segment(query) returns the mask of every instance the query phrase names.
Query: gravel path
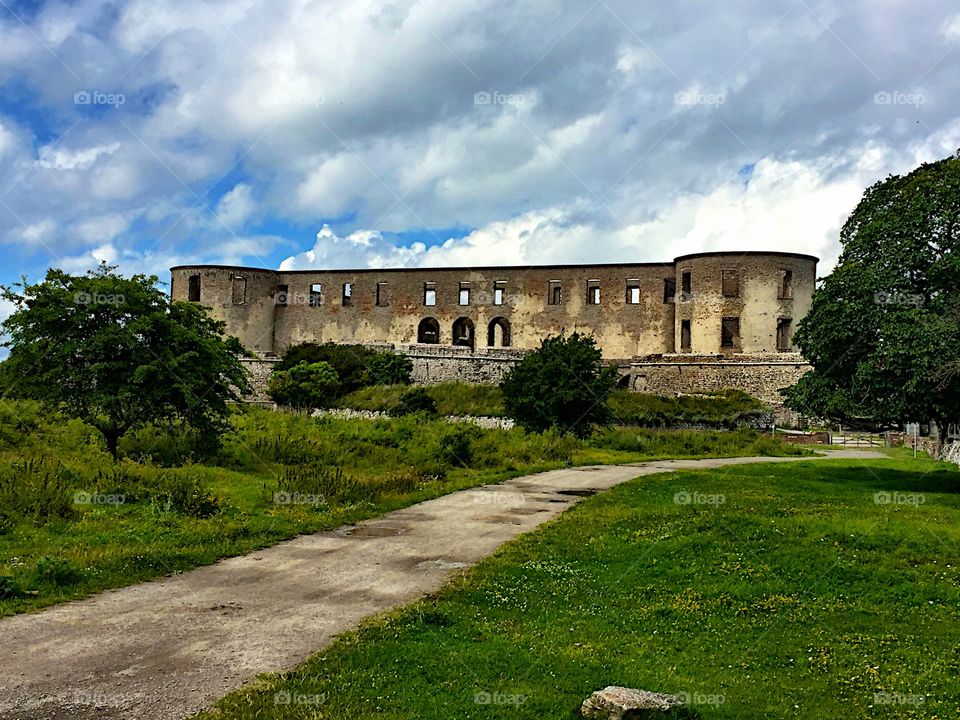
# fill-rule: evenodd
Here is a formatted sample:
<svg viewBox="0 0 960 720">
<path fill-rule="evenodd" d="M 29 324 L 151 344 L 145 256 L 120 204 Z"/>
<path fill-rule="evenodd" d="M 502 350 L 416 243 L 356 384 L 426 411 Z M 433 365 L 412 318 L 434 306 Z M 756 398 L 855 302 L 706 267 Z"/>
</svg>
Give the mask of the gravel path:
<svg viewBox="0 0 960 720">
<path fill-rule="evenodd" d="M 157 720 L 184 718 L 254 679 L 258 674 L 291 668 L 367 617 L 403 605 L 439 588 L 450 575 L 494 552 L 500 545 L 554 517 L 592 490 L 600 491 L 642 475 L 673 470 L 810 459 L 758 457 L 675 461 L 561 469 L 447 495 L 358 525 L 301 537 L 267 549 L 178 575 L 112 591 L 28 615 L 13 616 L 0 621 L 0 720 L 138 718 Z M 886 457 L 872 451 L 826 451 L 823 457 L 869 459 Z"/>
</svg>

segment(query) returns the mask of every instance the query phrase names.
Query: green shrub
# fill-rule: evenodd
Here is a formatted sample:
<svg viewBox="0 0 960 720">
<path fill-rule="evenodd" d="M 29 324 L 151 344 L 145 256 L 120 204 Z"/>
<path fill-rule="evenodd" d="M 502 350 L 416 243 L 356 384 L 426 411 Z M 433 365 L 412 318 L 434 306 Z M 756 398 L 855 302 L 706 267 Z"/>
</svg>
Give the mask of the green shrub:
<svg viewBox="0 0 960 720">
<path fill-rule="evenodd" d="M 473 439 L 479 432 L 478 428 L 456 427 L 441 437 L 440 444 L 440 457 L 444 463 L 456 467 L 470 467 L 473 459 Z"/>
<path fill-rule="evenodd" d="M 222 509 L 220 499 L 206 490 L 195 472 L 188 468 L 165 471 L 160 476 L 156 486 L 151 493 L 151 502 L 155 510 L 162 512 L 174 512 L 196 518 L 208 518 L 220 513 Z"/>
<path fill-rule="evenodd" d="M 437 415 L 437 410 L 436 405 L 433 399 L 427 390 L 422 387 L 416 387 L 404 393 L 397 404 L 389 410 L 391 416 L 397 417 L 417 413 L 423 413 L 429 415 Z"/>
<path fill-rule="evenodd" d="M 525 429 L 538 432 L 554 427 L 565 433 L 571 433 L 579 437 L 587 437 L 595 425 L 609 424 L 613 419 L 607 400 L 619 382 L 617 370 L 604 365 L 601 352 L 592 338 L 575 333 L 568 338 L 562 335 L 545 338 L 538 349 L 528 354 L 506 374 L 500 385 L 507 414 Z"/>
<path fill-rule="evenodd" d="M 370 383 L 374 385 L 405 385 L 410 384 L 413 367 L 412 361 L 409 357 L 389 351 L 375 353 L 369 357 L 367 365 Z"/>
<path fill-rule="evenodd" d="M 333 403 L 340 391 L 340 382 L 337 373 L 329 363 L 323 361 L 314 363 L 302 362 L 287 370 L 273 372 L 268 382 L 267 393 L 277 404 L 304 409 L 312 409 L 325 407 Z"/>
<path fill-rule="evenodd" d="M 371 384 L 368 366 L 370 360 L 377 352 L 360 345 L 349 345 L 330 343 L 321 344 L 315 343 L 303 343 L 289 348 L 274 368 L 274 374 L 289 370 L 301 363 L 313 364 L 321 362 L 328 363 L 336 372 L 339 382 L 338 393 L 348 393 Z"/>
<path fill-rule="evenodd" d="M 35 566 L 31 570 L 27 577 L 27 582 L 29 586 L 46 585 L 57 587 L 66 587 L 76 583 L 81 579 L 82 573 L 72 562 L 65 558 L 44 555 L 38 559 Z"/>
</svg>

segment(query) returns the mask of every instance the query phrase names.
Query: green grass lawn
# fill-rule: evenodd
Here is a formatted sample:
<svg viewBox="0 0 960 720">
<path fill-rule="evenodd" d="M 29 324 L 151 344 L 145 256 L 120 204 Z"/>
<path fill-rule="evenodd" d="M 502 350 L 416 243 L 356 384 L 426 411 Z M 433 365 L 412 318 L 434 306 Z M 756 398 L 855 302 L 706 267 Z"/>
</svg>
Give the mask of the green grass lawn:
<svg viewBox="0 0 960 720">
<path fill-rule="evenodd" d="M 447 585 L 438 595 L 376 620 L 345 636 L 295 670 L 224 698 L 204 720 L 290 718 L 373 718 L 436 720 L 480 718 L 574 718 L 580 703 L 595 689 L 614 684 L 685 695 L 694 718 L 959 718 L 960 706 L 960 474 L 955 467 L 901 453 L 881 462 L 823 461 L 737 467 L 643 477 L 585 501 L 535 532 L 520 538 Z"/>
<path fill-rule="evenodd" d="M 324 418 L 254 409 L 233 415 L 234 431 L 215 455 L 199 457 L 186 439 L 151 427 L 121 442 L 124 458 L 116 465 L 105 451 L 99 434 L 81 423 L 46 414 L 34 403 L 0 401 L 0 616 L 30 610 L 195 567 L 292 538 L 364 519 L 464 488 L 570 464 L 612 463 L 671 457 L 792 454 L 803 451 L 748 432 L 662 432 L 618 427 L 600 431 L 586 442 L 552 433 L 529 434 L 519 430 L 488 430 L 416 416 L 377 421 Z M 75 493 L 124 500 L 119 504 L 77 504 Z M 277 502 L 277 494 L 296 500 L 292 503 Z"/>
</svg>

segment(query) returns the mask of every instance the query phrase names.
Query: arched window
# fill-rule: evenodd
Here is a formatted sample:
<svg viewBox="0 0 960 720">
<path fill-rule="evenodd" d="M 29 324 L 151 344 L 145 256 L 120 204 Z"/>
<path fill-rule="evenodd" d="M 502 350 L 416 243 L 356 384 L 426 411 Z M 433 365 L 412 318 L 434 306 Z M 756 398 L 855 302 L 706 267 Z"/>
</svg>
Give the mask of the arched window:
<svg viewBox="0 0 960 720">
<path fill-rule="evenodd" d="M 454 322 L 453 327 L 453 344 L 457 346 L 465 346 L 473 349 L 475 345 L 475 329 L 473 321 L 465 317 L 461 317 Z"/>
<path fill-rule="evenodd" d="M 427 317 L 419 323 L 417 337 L 417 342 L 425 344 L 438 344 L 440 331 L 439 323 L 436 319 Z"/>
<path fill-rule="evenodd" d="M 487 345 L 490 347 L 510 347 L 511 343 L 511 330 L 509 321 L 502 317 L 497 317 L 490 321 L 488 328 L 488 336 Z"/>
</svg>

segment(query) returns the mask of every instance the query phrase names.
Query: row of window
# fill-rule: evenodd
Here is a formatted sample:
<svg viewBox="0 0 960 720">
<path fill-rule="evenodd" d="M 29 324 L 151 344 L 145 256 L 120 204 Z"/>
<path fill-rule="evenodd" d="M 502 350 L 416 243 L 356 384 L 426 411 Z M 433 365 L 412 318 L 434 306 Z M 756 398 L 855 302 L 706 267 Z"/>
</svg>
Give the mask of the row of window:
<svg viewBox="0 0 960 720">
<path fill-rule="evenodd" d="M 723 317 L 721 323 L 721 349 L 727 349 L 734 350 L 740 348 L 740 317 Z M 777 352 L 792 352 L 792 318 L 779 318 L 777 322 L 776 335 L 776 346 Z M 680 337 L 680 352 L 690 352 L 692 344 L 692 325 L 690 320 L 681 320 Z"/>
<path fill-rule="evenodd" d="M 488 323 L 487 342 L 487 347 L 509 347 L 511 343 L 511 327 L 509 321 L 502 317 L 496 317 Z M 475 326 L 472 320 L 465 317 L 460 317 L 452 324 L 452 345 L 475 348 Z M 417 342 L 427 344 L 440 344 L 440 324 L 435 318 L 429 317 L 420 321 L 417 331 Z"/>
<path fill-rule="evenodd" d="M 323 303 L 324 293 L 322 283 L 313 283 L 306 295 L 291 294 L 287 284 L 277 285 L 275 301 L 278 305 L 306 304 L 314 307 Z M 721 279 L 723 297 L 735 298 L 740 296 L 740 271 L 723 269 Z M 241 305 L 246 303 L 246 278 L 240 274 L 232 277 L 231 298 L 233 304 Z M 560 306 L 564 301 L 563 283 L 559 280 L 549 280 L 547 290 L 547 304 Z M 625 284 L 625 303 L 635 305 L 641 303 L 641 287 L 639 279 L 626 279 Z M 586 303 L 590 305 L 601 305 L 601 280 L 589 278 L 586 282 Z M 793 273 L 789 270 L 781 270 L 778 298 L 789 299 L 793 297 Z M 376 282 L 375 306 L 381 307 L 390 306 L 389 284 L 385 282 Z M 423 306 L 437 306 L 437 286 L 435 282 L 424 282 L 423 287 Z M 692 296 L 692 271 L 682 271 L 681 276 L 681 302 L 689 300 Z M 458 305 L 469 306 L 473 300 L 471 282 L 460 282 L 458 290 Z M 495 281 L 493 285 L 493 305 L 503 305 L 506 299 L 507 281 Z M 191 275 L 188 282 L 188 300 L 200 302 L 200 275 Z M 666 277 L 663 288 L 663 303 L 675 302 L 676 290 L 676 280 Z M 341 287 L 341 304 L 346 307 L 353 305 L 353 282 L 344 282 Z"/>
</svg>

